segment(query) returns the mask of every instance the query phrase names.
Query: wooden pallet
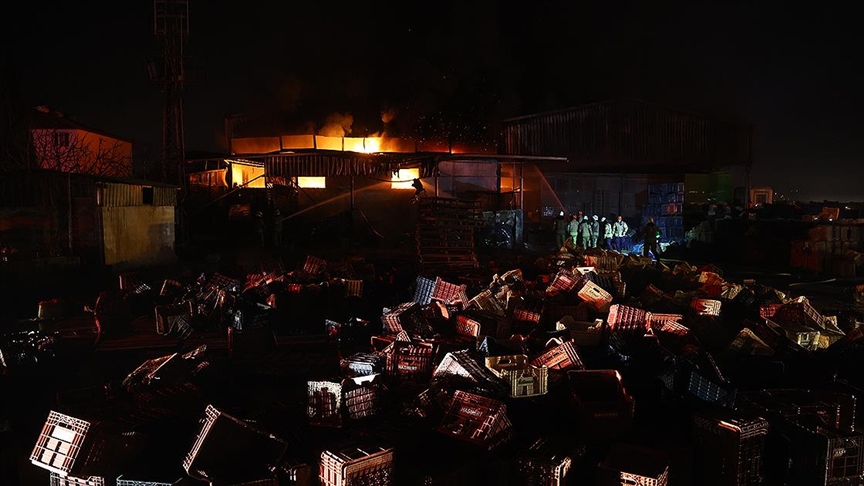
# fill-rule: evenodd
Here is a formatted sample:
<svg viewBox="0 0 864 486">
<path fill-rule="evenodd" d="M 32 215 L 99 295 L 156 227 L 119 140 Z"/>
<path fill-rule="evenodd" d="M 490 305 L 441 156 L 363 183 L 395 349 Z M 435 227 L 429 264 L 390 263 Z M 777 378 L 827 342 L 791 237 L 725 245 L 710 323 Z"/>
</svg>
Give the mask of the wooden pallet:
<svg viewBox="0 0 864 486">
<path fill-rule="evenodd" d="M 415 244 L 421 265 L 426 272 L 441 272 L 465 270 L 476 268 L 478 264 L 475 249 L 476 244 L 475 239 L 476 230 L 482 223 L 480 207 L 478 202 L 439 198 L 424 198 L 420 200 L 419 212 L 420 216 L 415 234 Z"/>
</svg>

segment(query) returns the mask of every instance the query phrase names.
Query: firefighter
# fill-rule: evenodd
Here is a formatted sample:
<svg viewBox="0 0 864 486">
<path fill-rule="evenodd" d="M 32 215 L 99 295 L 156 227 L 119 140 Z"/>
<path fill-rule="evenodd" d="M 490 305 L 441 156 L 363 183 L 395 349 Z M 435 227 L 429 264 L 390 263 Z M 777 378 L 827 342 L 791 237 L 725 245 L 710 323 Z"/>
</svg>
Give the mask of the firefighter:
<svg viewBox="0 0 864 486">
<path fill-rule="evenodd" d="M 616 251 L 623 251 L 623 246 L 624 238 L 626 237 L 629 230 L 627 223 L 623 221 L 623 217 L 618 214 L 616 222 L 612 225 L 613 247 Z"/>
<path fill-rule="evenodd" d="M 570 236 L 572 242 L 574 246 L 578 245 L 579 241 L 578 241 L 580 221 L 577 215 L 573 215 L 570 221 L 567 226 L 567 232 Z"/>
<path fill-rule="evenodd" d="M 603 242 L 604 240 L 603 248 L 606 250 L 612 250 L 613 227 L 611 223 L 607 221 L 606 217 L 601 217 L 601 231 L 603 235 Z"/>
<path fill-rule="evenodd" d="M 643 256 L 649 256 L 649 250 L 659 262 L 659 259 L 658 245 L 657 245 L 660 234 L 659 228 L 654 223 L 653 218 L 648 218 L 647 223 L 640 233 L 643 238 L 644 243 L 643 248 Z"/>
<path fill-rule="evenodd" d="M 600 226 L 599 219 L 597 215 L 593 215 L 590 224 L 590 248 L 597 248 L 597 245 L 600 232 Z"/>
<path fill-rule="evenodd" d="M 426 192 L 421 180 L 415 177 L 412 182 L 412 188 L 414 188 L 415 192 L 414 196 L 412 198 L 412 203 L 417 203 L 422 195 Z"/>
<path fill-rule="evenodd" d="M 568 224 L 565 215 L 564 211 L 560 211 L 554 223 L 555 239 L 557 248 L 561 248 L 564 244 L 568 232 L 567 228 Z"/>
<path fill-rule="evenodd" d="M 580 243 L 583 249 L 587 249 L 590 248 L 591 226 L 588 219 L 588 215 L 585 215 L 579 225 L 578 228 Z"/>
</svg>

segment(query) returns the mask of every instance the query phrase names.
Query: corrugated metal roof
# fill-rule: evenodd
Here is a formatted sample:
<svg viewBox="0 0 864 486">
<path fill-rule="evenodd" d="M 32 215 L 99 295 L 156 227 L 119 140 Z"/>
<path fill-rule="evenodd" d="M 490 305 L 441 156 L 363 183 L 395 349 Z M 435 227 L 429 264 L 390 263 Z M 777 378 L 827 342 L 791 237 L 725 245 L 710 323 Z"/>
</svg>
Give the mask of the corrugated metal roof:
<svg viewBox="0 0 864 486">
<path fill-rule="evenodd" d="M 175 188 L 165 187 L 154 187 L 153 206 L 177 206 L 177 191 Z"/>
<path fill-rule="evenodd" d="M 143 199 L 143 188 L 139 185 L 121 184 L 105 182 L 100 184 L 99 191 L 100 195 L 98 199 L 99 206 L 107 207 L 128 206 L 135 206 L 142 205 Z"/>
<path fill-rule="evenodd" d="M 353 152 L 331 151 L 324 151 L 320 151 L 270 155 L 265 157 L 265 172 L 268 176 L 281 177 L 306 176 L 316 177 L 337 176 L 362 176 L 389 175 L 401 168 L 415 167 L 420 168 L 421 177 L 430 177 L 434 175 L 435 165 L 435 154 L 364 154 Z"/>
<path fill-rule="evenodd" d="M 609 169 L 611 163 L 616 167 L 637 167 L 657 165 L 684 167 L 716 167 L 751 164 L 752 160 L 753 126 L 714 120 L 678 110 L 638 101 L 622 101 L 590 104 L 563 110 L 504 120 L 504 153 L 538 156 L 564 156 L 581 169 Z"/>
</svg>

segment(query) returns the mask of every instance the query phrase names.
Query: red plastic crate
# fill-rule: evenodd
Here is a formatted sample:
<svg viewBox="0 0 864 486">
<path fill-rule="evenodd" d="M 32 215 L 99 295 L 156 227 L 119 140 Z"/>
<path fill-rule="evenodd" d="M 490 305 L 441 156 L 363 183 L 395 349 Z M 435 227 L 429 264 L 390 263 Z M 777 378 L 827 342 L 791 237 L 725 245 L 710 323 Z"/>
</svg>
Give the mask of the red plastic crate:
<svg viewBox="0 0 864 486">
<path fill-rule="evenodd" d="M 512 426 L 506 414 L 506 405 L 499 401 L 458 390 L 454 394 L 450 407 L 438 427 L 438 431 L 446 435 L 479 445 L 489 450 L 496 448 L 509 440 Z"/>
<path fill-rule="evenodd" d="M 617 333 L 631 333 L 644 334 L 646 330 L 647 314 L 644 310 L 619 304 L 615 304 L 610 307 L 608 318 L 608 323 L 610 331 Z"/>
<path fill-rule="evenodd" d="M 417 383 L 427 383 L 431 377 L 432 369 L 433 345 L 425 343 L 408 343 L 395 340 L 385 351 L 387 362 L 386 376 L 389 382 L 410 381 Z"/>
<path fill-rule="evenodd" d="M 704 299 L 693 299 L 691 302 L 691 308 L 699 315 L 704 315 L 719 316 L 722 304 L 720 300 Z"/>
<path fill-rule="evenodd" d="M 554 346 L 532 360 L 531 365 L 539 367 L 544 366 L 550 369 L 561 370 L 577 369 L 579 370 L 584 369 L 584 364 L 573 341 L 567 341 Z"/>
</svg>

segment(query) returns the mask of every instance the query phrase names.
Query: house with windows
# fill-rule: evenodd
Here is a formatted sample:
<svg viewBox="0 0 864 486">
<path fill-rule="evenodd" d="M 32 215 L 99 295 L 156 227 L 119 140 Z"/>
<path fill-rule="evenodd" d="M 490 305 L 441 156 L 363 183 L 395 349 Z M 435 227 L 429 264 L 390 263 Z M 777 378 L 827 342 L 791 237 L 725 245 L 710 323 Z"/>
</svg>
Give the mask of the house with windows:
<svg viewBox="0 0 864 486">
<path fill-rule="evenodd" d="M 31 113 L 29 133 L 33 162 L 31 166 L 46 170 L 52 170 L 67 173 L 86 174 L 109 177 L 131 177 L 133 170 L 133 147 L 131 142 L 118 136 L 83 125 L 74 118 L 61 112 L 51 110 L 45 106 L 39 106 Z"/>
</svg>

